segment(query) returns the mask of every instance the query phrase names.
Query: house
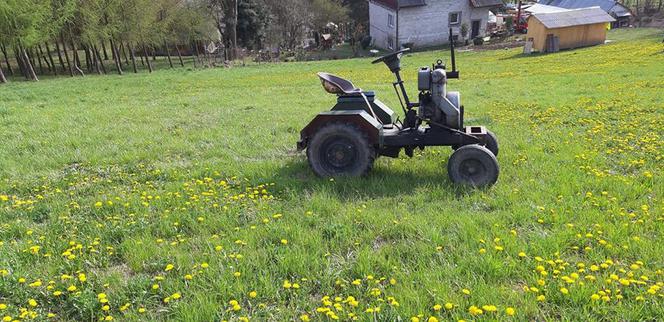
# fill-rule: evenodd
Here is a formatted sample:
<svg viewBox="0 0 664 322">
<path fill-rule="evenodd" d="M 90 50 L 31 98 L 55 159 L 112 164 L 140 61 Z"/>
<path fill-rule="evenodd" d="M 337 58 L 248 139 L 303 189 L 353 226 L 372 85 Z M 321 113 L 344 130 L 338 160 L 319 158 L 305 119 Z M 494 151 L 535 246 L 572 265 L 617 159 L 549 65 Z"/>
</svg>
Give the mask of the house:
<svg viewBox="0 0 664 322">
<path fill-rule="evenodd" d="M 616 20 L 599 7 L 586 8 L 544 13 L 533 13 L 528 20 L 528 31 L 526 37 L 529 41 L 532 37 L 533 44 L 532 48 L 542 52 L 556 51 L 559 49 L 567 49 L 595 45 L 604 43 L 606 38 L 607 24 Z"/>
<path fill-rule="evenodd" d="M 545 5 L 558 7 L 568 9 L 576 9 L 594 7 L 599 7 L 614 18 L 617 20 L 612 23 L 611 27 L 614 28 L 629 26 L 631 18 L 633 16 L 629 8 L 615 0 L 542 0 L 538 3 Z"/>
<path fill-rule="evenodd" d="M 375 47 L 391 50 L 395 50 L 406 44 L 417 47 L 435 46 L 448 43 L 449 35 L 449 29 L 453 28 L 453 38 L 458 39 L 471 39 L 485 36 L 486 28 L 489 17 L 489 11 L 503 5 L 502 0 L 369 0 L 370 35 Z M 462 31 L 462 25 L 465 32 L 465 37 Z"/>
</svg>

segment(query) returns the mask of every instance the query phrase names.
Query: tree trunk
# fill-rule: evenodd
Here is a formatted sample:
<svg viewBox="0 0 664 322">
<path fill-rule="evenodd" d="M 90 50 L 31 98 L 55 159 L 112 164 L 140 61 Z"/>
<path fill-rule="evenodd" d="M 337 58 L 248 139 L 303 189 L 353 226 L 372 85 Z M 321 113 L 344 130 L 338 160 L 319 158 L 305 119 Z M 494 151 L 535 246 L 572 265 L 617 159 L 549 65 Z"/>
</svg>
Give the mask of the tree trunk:
<svg viewBox="0 0 664 322">
<path fill-rule="evenodd" d="M 164 46 L 166 53 L 167 57 L 170 67 L 170 68 L 174 68 L 173 65 L 171 58 L 171 57 L 168 45 L 166 45 Z"/>
<path fill-rule="evenodd" d="M 149 58 L 146 46 L 143 43 L 143 52 L 145 59 L 146 62 L 148 67 L 149 72 L 152 73 L 153 71 L 151 63 L 149 59 Z"/>
<path fill-rule="evenodd" d="M 8 69 L 9 75 L 12 76 L 14 75 L 14 72 L 9 61 L 7 52 L 5 47 L 4 44 L 0 44 L 0 50 L 2 51 L 4 58 L 6 64 Z"/>
<path fill-rule="evenodd" d="M 45 48 L 48 55 L 49 60 L 52 67 L 53 72 L 56 76 L 58 75 L 57 68 L 54 61 L 53 57 L 48 44 L 49 43 L 45 42 Z"/>
<path fill-rule="evenodd" d="M 130 44 L 128 44 L 128 50 L 130 54 L 131 58 L 132 65 L 134 73 L 135 73 L 139 72 L 137 70 L 136 61 L 135 57 L 134 50 Z"/>
<path fill-rule="evenodd" d="M 62 62 L 62 56 L 60 53 L 59 45 L 57 41 L 56 40 L 56 45 L 60 59 L 61 63 L 63 66 L 63 71 L 68 70 L 71 78 L 72 77 L 74 76 L 73 71 L 72 65 L 70 61 L 66 45 L 66 41 L 65 43 L 64 38 L 61 34 L 60 39 L 61 43 L 62 41 L 62 47 L 65 57 L 67 65 L 67 69 L 65 69 L 65 65 Z"/>
<path fill-rule="evenodd" d="M 32 48 L 30 49 L 29 50 L 29 56 L 33 64 L 34 64 L 35 56 L 38 63 L 40 74 L 43 75 L 45 74 L 44 70 L 40 56 L 38 52 Z"/>
<path fill-rule="evenodd" d="M 127 53 L 125 47 L 125 46 L 121 41 L 120 45 L 121 47 L 120 49 L 124 57 L 125 61 L 125 65 L 129 65 L 129 61 Z"/>
<path fill-rule="evenodd" d="M 194 67 L 196 68 L 197 63 L 196 63 L 199 56 L 198 44 L 195 40 L 193 43 L 194 47 L 195 56 L 193 60 L 194 62 Z"/>
<path fill-rule="evenodd" d="M 103 72 L 103 74 L 106 74 L 107 72 L 98 48 L 97 46 L 93 45 L 92 44 L 92 48 L 93 48 L 95 52 L 95 56 L 96 56 L 100 66 Z"/>
<path fill-rule="evenodd" d="M 53 70 L 45 54 L 41 45 L 42 44 L 38 44 L 37 46 L 39 55 L 39 57 L 43 58 L 44 61 L 50 72 L 53 72 Z"/>
<path fill-rule="evenodd" d="M 27 56 L 32 66 L 37 66 L 37 65 L 34 59 L 34 55 L 32 54 L 31 49 L 27 48 L 29 49 L 24 49 L 25 53 L 26 51 L 26 56 Z"/>
<path fill-rule="evenodd" d="M 85 75 L 80 67 L 81 67 L 80 57 L 79 57 L 77 48 L 75 43 L 72 39 L 72 47 L 74 58 L 73 60 L 74 64 L 74 68 L 81 76 L 85 76 Z"/>
<path fill-rule="evenodd" d="M 63 72 L 66 72 L 66 66 L 62 57 L 62 55 L 60 51 L 60 48 L 58 40 L 57 39 L 53 42 L 55 42 L 55 45 L 56 51 L 58 55 L 58 59 L 61 66 Z M 67 56 L 67 60 L 68 62 L 68 58 Z M 72 74 L 71 76 L 73 76 Z"/>
<path fill-rule="evenodd" d="M 104 40 L 102 38 L 101 42 L 103 54 L 104 60 L 109 60 Z"/>
<path fill-rule="evenodd" d="M 175 46 L 178 56 L 181 66 L 182 67 L 184 67 L 184 64 L 183 59 L 181 53 L 177 44 Z"/>
<path fill-rule="evenodd" d="M 153 46 L 151 49 L 153 51 L 151 51 L 153 59 L 153 61 L 156 61 L 156 50 Z"/>
<path fill-rule="evenodd" d="M 23 58 L 23 60 L 26 66 L 26 73 L 27 71 L 26 77 L 30 80 L 34 81 L 38 81 L 39 80 L 35 72 L 31 61 L 30 60 L 26 51 L 22 46 L 19 46 L 19 51 Z"/>
<path fill-rule="evenodd" d="M 20 72 L 27 80 L 28 78 L 28 74 L 24 63 L 23 58 L 21 54 L 19 54 L 19 50 L 18 47 L 14 47 L 13 52 L 14 50 L 14 56 L 16 60 Z"/>
<path fill-rule="evenodd" d="M 3 71 L 1 65 L 0 67 L 0 84 L 5 83 L 7 83 L 7 79 L 6 79 Z"/>
<path fill-rule="evenodd" d="M 119 76 L 123 74 L 121 63 L 121 59 L 119 55 L 119 53 L 116 46 L 112 39 L 109 39 L 112 53 L 113 60 L 115 61 L 116 68 L 118 72 Z"/>
<path fill-rule="evenodd" d="M 92 63 L 93 63 L 91 59 L 90 58 L 91 54 L 87 46 L 83 45 L 82 44 L 85 56 L 85 60 L 86 68 L 88 72 L 92 72 L 92 67 L 93 69 Z"/>
</svg>

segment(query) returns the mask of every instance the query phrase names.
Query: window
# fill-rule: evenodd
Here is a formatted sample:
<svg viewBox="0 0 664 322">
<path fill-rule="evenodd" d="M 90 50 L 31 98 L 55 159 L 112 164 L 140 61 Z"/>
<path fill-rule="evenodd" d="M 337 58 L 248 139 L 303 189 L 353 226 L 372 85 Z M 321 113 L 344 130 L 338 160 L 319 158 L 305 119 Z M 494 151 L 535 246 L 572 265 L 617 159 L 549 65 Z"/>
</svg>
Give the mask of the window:
<svg viewBox="0 0 664 322">
<path fill-rule="evenodd" d="M 461 12 L 451 12 L 449 15 L 449 25 L 455 25 L 460 23 L 461 17 Z"/>
<path fill-rule="evenodd" d="M 388 27 L 393 28 L 394 28 L 395 24 L 394 17 L 394 15 L 388 13 Z"/>
<path fill-rule="evenodd" d="M 394 39 L 390 36 L 389 35 L 387 41 L 388 49 L 394 49 Z"/>
</svg>

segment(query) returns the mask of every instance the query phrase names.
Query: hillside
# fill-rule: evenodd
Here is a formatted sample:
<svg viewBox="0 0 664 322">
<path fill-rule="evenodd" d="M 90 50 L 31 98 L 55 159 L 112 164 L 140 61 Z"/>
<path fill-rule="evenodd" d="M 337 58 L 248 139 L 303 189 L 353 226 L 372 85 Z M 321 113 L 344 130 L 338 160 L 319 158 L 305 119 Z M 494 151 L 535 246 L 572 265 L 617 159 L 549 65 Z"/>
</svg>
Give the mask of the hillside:
<svg viewBox="0 0 664 322">
<path fill-rule="evenodd" d="M 47 79 L 37 83 L 15 82 L 0 86 L 0 316 L 20 319 L 93 320 L 288 320 L 443 320 L 655 320 L 663 315 L 664 257 L 661 241 L 664 230 L 664 76 L 664 48 L 661 29 L 611 30 L 609 44 L 546 55 L 521 56 L 519 49 L 459 53 L 457 59 L 462 79 L 450 81 L 449 88 L 461 91 L 468 124 L 485 124 L 497 134 L 501 145 L 499 183 L 487 190 L 452 187 L 445 170 L 450 148 L 435 148 L 417 152 L 415 158 L 379 159 L 368 178 L 328 180 L 314 177 L 303 154 L 295 151 L 299 130 L 317 113 L 330 108 L 336 98 L 324 92 L 314 72 L 326 71 L 351 79 L 359 87 L 376 90 L 380 99 L 399 111 L 388 70 L 365 59 L 263 65 L 224 69 L 159 71 L 153 74 Z M 403 58 L 403 73 L 411 94 L 416 92 L 416 69 L 448 55 L 445 51 L 416 53 Z"/>
</svg>

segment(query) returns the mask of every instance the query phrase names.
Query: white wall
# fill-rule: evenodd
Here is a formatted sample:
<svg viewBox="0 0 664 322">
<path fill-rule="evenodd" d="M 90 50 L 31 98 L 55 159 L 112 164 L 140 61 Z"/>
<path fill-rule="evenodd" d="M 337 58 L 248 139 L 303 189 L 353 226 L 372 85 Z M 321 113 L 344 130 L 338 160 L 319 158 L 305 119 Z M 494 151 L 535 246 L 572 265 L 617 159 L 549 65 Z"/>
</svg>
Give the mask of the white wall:
<svg viewBox="0 0 664 322">
<path fill-rule="evenodd" d="M 471 8 L 469 0 L 428 0 L 426 6 L 403 8 L 399 11 L 399 44 L 412 42 L 416 46 L 431 46 L 444 44 L 448 43 L 449 35 L 449 13 L 461 11 L 461 22 L 451 26 L 453 30 L 453 35 L 460 35 L 461 24 L 465 22 L 468 26 L 468 33 L 466 37 L 469 38 L 472 30 L 471 20 L 481 20 L 480 25 L 480 36 L 485 34 L 488 17 L 489 8 Z"/>
<path fill-rule="evenodd" d="M 394 45 L 396 46 L 396 25 L 397 21 L 396 12 L 379 4 L 373 2 L 369 2 L 370 31 L 370 35 L 374 46 L 383 49 L 388 49 L 388 38 L 392 37 Z M 394 17 L 394 26 L 392 27 L 388 26 L 388 14 L 392 14 Z"/>
</svg>

